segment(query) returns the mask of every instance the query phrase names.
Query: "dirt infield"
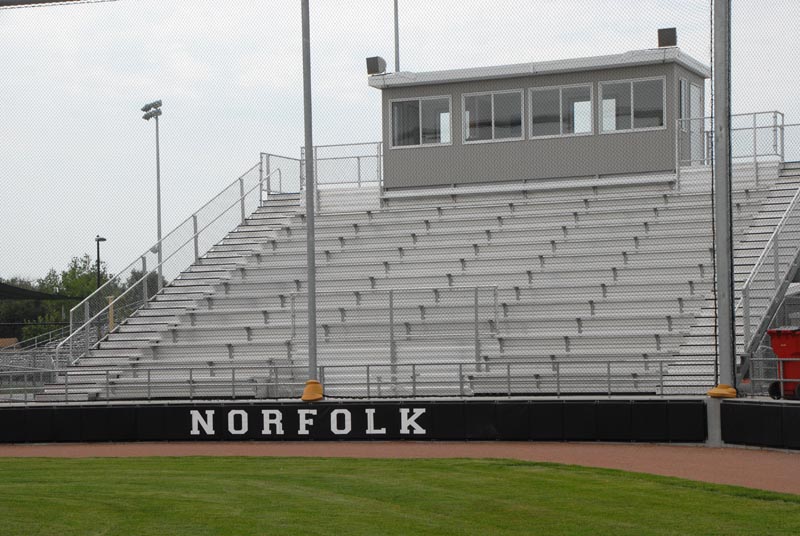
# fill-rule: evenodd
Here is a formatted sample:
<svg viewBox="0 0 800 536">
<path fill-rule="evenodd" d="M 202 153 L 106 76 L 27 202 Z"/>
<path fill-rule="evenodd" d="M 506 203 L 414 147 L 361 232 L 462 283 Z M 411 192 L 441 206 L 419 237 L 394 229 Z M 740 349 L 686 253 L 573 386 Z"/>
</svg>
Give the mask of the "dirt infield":
<svg viewBox="0 0 800 536">
<path fill-rule="evenodd" d="M 55 457 L 62 458 L 176 456 L 268 456 L 313 457 L 402 458 L 503 458 L 591 466 L 654 474 L 796 494 L 800 494 L 800 453 L 736 448 L 711 448 L 692 446 L 574 443 L 447 442 L 264 442 L 167 443 L 0 445 L 0 457 Z"/>
</svg>

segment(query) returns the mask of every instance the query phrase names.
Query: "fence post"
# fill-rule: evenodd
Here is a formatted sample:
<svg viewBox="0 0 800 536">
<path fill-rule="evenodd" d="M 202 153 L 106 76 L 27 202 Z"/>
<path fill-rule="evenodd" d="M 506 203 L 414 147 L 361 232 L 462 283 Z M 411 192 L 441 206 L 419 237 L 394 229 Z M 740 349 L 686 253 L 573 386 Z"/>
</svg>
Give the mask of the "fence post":
<svg viewBox="0 0 800 536">
<path fill-rule="evenodd" d="M 379 190 L 382 194 L 382 188 L 383 184 L 382 179 L 382 168 L 381 155 L 382 143 L 378 142 L 376 145 L 376 149 L 377 155 L 376 153 L 377 167 L 377 175 Z"/>
<path fill-rule="evenodd" d="M 560 362 L 556 361 L 555 366 L 556 364 L 556 390 L 557 396 L 561 396 L 560 383 Z"/>
<path fill-rule="evenodd" d="M 778 155 L 778 130 L 777 111 L 773 111 L 773 150 L 776 155 Z"/>
<path fill-rule="evenodd" d="M 476 367 L 476 371 L 480 371 L 480 350 L 479 327 L 479 314 L 478 310 L 479 300 L 479 288 L 475 286 L 474 293 L 474 347 Z"/>
<path fill-rule="evenodd" d="M 743 325 L 744 345 L 745 353 L 749 345 L 750 335 L 750 305 L 749 286 L 745 285 L 742 290 L 743 310 Z"/>
<path fill-rule="evenodd" d="M 108 304 L 108 332 L 110 333 L 114 328 L 114 296 L 107 296 Z"/>
<path fill-rule="evenodd" d="M 412 369 L 411 375 L 412 383 L 412 397 L 416 397 L 416 364 L 412 363 L 411 365 Z"/>
<path fill-rule="evenodd" d="M 235 367 L 231 367 L 231 379 L 232 395 L 232 399 L 236 399 L 236 390 Z"/>
<path fill-rule="evenodd" d="M 659 374 L 660 394 L 662 398 L 664 395 L 664 380 L 663 365 L 663 361 L 659 361 Z"/>
<path fill-rule="evenodd" d="M 392 374 L 396 374 L 396 353 L 394 333 L 394 293 L 393 289 L 388 291 L 389 321 L 389 341 L 390 359 Z"/>
<path fill-rule="evenodd" d="M 459 390 L 460 396 L 464 397 L 464 392 L 463 371 L 463 364 L 459 362 L 458 366 L 459 384 Z"/>
<path fill-rule="evenodd" d="M 143 283 L 143 303 L 145 304 L 149 301 L 148 283 L 148 276 L 147 267 L 146 256 L 142 256 L 141 259 L 142 263 Z"/>
<path fill-rule="evenodd" d="M 680 191 L 680 169 L 681 165 L 680 150 L 680 144 L 681 140 L 680 133 L 683 126 L 682 119 L 678 119 L 677 122 L 676 134 L 675 151 L 675 164 L 676 184 L 676 188 Z"/>
<path fill-rule="evenodd" d="M 245 204 L 245 193 L 244 178 L 240 176 L 239 180 L 240 192 L 240 197 L 241 219 L 241 223 L 244 224 L 246 219 Z"/>
<path fill-rule="evenodd" d="M 367 398 L 371 397 L 371 383 L 370 366 L 368 363 L 366 366 L 366 376 L 367 394 Z"/>
<path fill-rule="evenodd" d="M 611 397 L 612 388 L 611 373 L 611 361 L 607 362 L 607 378 L 608 396 Z"/>
<path fill-rule="evenodd" d="M 199 261 L 199 240 L 198 227 L 198 223 L 197 214 L 192 214 L 193 232 L 194 256 L 195 263 Z"/>
<path fill-rule="evenodd" d="M 511 387 L 511 364 L 507 362 L 506 366 L 507 372 L 507 380 L 506 378 L 507 386 L 507 396 L 511 396 L 512 392 Z"/>
<path fill-rule="evenodd" d="M 356 157 L 357 161 L 357 184 L 360 189 L 361 185 L 361 158 L 362 157 L 358 156 Z"/>
<path fill-rule="evenodd" d="M 147 397 L 148 401 L 151 400 L 151 369 L 147 368 Z"/>
<path fill-rule="evenodd" d="M 757 144 L 758 140 L 757 113 L 753 113 L 753 161 L 755 177 L 755 186 L 758 187 L 759 183 L 758 156 L 758 146 Z"/>
<path fill-rule="evenodd" d="M 296 334 L 296 322 L 295 299 L 295 295 L 293 292 L 290 296 L 291 320 L 291 340 L 294 341 Z"/>
<path fill-rule="evenodd" d="M 493 289 L 493 311 L 495 331 L 495 335 L 499 334 L 499 326 L 498 303 L 498 288 L 496 285 Z"/>
<path fill-rule="evenodd" d="M 88 324 L 90 319 L 91 319 L 89 301 L 87 300 L 84 305 L 85 325 L 85 348 L 84 353 L 87 352 L 90 346 L 90 332 L 91 330 Z"/>
<path fill-rule="evenodd" d="M 779 236 L 777 232 L 774 236 L 773 249 L 774 278 L 776 295 L 781 283 L 780 264 L 779 240 Z"/>
<path fill-rule="evenodd" d="M 782 165 L 785 161 L 785 115 L 781 114 L 780 140 L 780 161 Z"/>
</svg>

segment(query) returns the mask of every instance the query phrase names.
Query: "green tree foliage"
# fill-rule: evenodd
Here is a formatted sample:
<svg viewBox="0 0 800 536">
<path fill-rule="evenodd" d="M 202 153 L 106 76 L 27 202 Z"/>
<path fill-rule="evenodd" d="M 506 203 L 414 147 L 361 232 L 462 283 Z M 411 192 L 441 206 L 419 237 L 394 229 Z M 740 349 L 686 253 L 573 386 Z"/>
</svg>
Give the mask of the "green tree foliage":
<svg viewBox="0 0 800 536">
<path fill-rule="evenodd" d="M 15 337 L 22 340 L 60 328 L 58 323 L 69 322 L 69 311 L 79 300 L 72 301 L 30 300 L 0 300 L 0 337 Z M 14 278 L 2 281 L 8 284 L 52 294 L 58 294 L 83 298 L 96 290 L 96 265 L 88 254 L 79 257 L 73 257 L 65 270 L 58 272 L 54 269 L 49 270 L 46 275 L 35 282 L 20 278 Z M 108 280 L 109 276 L 105 264 L 101 262 L 100 270 L 101 276 L 101 283 Z M 113 288 L 108 292 L 118 295 L 121 289 Z M 1 325 L 5 324 L 27 324 L 24 326 Z"/>
</svg>

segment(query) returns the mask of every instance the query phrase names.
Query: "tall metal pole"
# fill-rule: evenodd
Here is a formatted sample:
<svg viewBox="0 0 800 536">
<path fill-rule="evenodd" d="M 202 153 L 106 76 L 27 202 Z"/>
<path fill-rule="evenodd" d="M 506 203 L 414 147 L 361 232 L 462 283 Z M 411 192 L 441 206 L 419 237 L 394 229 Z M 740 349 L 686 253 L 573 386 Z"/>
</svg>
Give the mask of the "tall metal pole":
<svg viewBox="0 0 800 536">
<path fill-rule="evenodd" d="M 315 194 L 316 186 L 314 169 L 312 125 L 311 65 L 310 56 L 309 7 L 309 0 L 302 0 L 302 42 L 303 64 L 304 113 L 305 169 L 307 246 L 307 256 L 308 340 L 308 370 L 309 380 L 315 380 L 317 376 L 316 290 L 315 253 Z"/>
<path fill-rule="evenodd" d="M 96 239 L 96 251 L 97 249 L 96 256 L 96 288 L 99 289 L 101 284 L 100 267 L 100 245 L 99 234 Z"/>
<path fill-rule="evenodd" d="M 400 72 L 400 64 L 399 41 L 399 15 L 398 0 L 394 0 L 394 26 L 395 48 L 395 72 Z"/>
<path fill-rule="evenodd" d="M 735 358 L 736 352 L 734 303 L 732 218 L 731 195 L 731 153 L 730 120 L 731 111 L 730 96 L 731 21 L 730 16 L 731 0 L 714 0 L 714 63 L 715 67 L 714 80 L 715 96 L 714 119 L 715 128 L 714 185 L 717 284 L 719 364 L 719 384 L 735 387 Z"/>
<path fill-rule="evenodd" d="M 157 114 L 155 117 L 156 133 L 156 152 L 157 174 L 157 232 L 158 248 L 157 252 L 158 258 L 158 278 L 157 287 L 159 291 L 162 289 L 162 283 L 163 279 L 162 274 L 162 238 L 161 198 L 160 175 L 160 151 L 159 128 L 159 118 Z"/>
</svg>

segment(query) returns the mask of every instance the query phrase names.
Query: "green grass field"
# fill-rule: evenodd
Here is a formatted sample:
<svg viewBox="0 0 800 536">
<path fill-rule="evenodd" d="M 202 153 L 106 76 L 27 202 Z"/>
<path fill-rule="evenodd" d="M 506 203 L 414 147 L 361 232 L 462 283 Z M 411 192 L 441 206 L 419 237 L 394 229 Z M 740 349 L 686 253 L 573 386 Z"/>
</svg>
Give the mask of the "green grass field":
<svg viewBox="0 0 800 536">
<path fill-rule="evenodd" d="M 0 459 L 0 533 L 4 535 L 218 535 L 293 534 L 335 536 L 347 534 L 541 534 L 630 535 L 655 534 L 797 534 L 800 530 L 800 496 L 784 495 L 617 471 L 500 460 L 367 460 L 278 458 L 144 458 L 72 460 L 40 459 Z"/>
</svg>

